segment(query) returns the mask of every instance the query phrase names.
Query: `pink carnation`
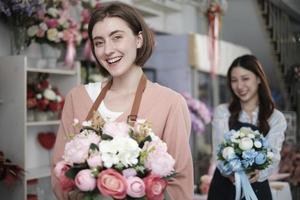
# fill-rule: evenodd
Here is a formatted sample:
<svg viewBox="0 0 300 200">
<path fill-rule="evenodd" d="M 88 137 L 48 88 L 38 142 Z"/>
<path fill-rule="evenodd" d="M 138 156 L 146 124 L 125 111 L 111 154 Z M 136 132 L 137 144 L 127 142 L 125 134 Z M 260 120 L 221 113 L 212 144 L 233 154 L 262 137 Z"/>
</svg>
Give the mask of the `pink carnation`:
<svg viewBox="0 0 300 200">
<path fill-rule="evenodd" d="M 97 186 L 101 193 L 102 194 L 105 196 L 111 196 L 116 199 L 123 199 L 126 197 L 127 183 L 126 179 L 118 172 L 116 170 L 112 169 L 108 169 L 103 171 L 98 175 L 97 184 Z"/>
<path fill-rule="evenodd" d="M 138 177 L 129 177 L 127 180 L 128 187 L 127 188 L 127 194 L 131 197 L 136 198 L 140 198 L 144 196 L 145 194 L 145 185 L 142 179 Z"/>
<path fill-rule="evenodd" d="M 69 141 L 65 146 L 64 157 L 65 161 L 66 161 L 72 164 L 75 163 L 83 163 L 88 159 L 88 155 L 90 146 L 92 143 L 97 144 L 99 143 L 100 139 L 98 135 L 93 132 L 90 132 L 86 130 L 79 134 L 74 137 L 73 140 Z"/>
<path fill-rule="evenodd" d="M 127 123 L 121 122 L 120 123 L 114 122 L 108 122 L 104 125 L 103 130 L 104 133 L 113 137 L 118 136 L 128 137 L 129 135 L 130 128 Z"/>
<path fill-rule="evenodd" d="M 171 155 L 170 155 L 166 152 L 155 151 L 155 152 L 149 154 L 147 158 L 145 163 L 145 167 L 151 170 L 153 174 L 157 175 L 161 177 L 165 177 L 169 175 L 171 175 L 174 170 L 175 161 L 172 157 Z"/>
<path fill-rule="evenodd" d="M 99 152 L 95 152 L 97 153 L 92 153 L 87 160 L 87 162 L 89 166 L 89 167 L 93 168 L 97 167 L 101 167 L 102 165 L 102 160 Z"/>
<path fill-rule="evenodd" d="M 96 179 L 93 177 L 92 172 L 90 169 L 84 169 L 86 170 L 82 170 L 76 175 L 75 179 L 75 183 L 79 190 L 84 191 L 93 191 L 95 189 L 96 185 Z"/>
</svg>

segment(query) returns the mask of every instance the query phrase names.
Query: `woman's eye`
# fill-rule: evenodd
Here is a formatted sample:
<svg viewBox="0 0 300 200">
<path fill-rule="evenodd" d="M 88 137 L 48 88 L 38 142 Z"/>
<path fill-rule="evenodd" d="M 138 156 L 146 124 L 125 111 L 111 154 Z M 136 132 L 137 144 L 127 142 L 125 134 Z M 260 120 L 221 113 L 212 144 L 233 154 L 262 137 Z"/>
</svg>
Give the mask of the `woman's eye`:
<svg viewBox="0 0 300 200">
<path fill-rule="evenodd" d="M 122 38 L 122 36 L 118 35 L 117 35 L 113 37 L 114 40 L 118 40 Z"/>
<path fill-rule="evenodd" d="M 97 41 L 95 42 L 94 43 L 95 48 L 96 47 L 100 47 L 104 45 L 102 44 L 105 43 L 101 41 Z"/>
</svg>

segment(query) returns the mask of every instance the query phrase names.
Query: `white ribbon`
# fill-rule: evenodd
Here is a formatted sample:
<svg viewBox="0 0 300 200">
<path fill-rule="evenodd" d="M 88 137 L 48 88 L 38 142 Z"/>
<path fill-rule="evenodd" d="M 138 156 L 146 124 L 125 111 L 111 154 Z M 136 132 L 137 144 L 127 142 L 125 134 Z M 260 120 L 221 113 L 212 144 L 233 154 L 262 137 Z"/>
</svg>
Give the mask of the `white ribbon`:
<svg viewBox="0 0 300 200">
<path fill-rule="evenodd" d="M 239 171 L 241 172 L 235 172 L 235 183 L 236 193 L 235 200 L 240 200 L 242 192 L 243 192 L 243 196 L 245 196 L 245 199 L 248 200 L 258 200 L 258 199 L 253 190 L 250 183 L 248 178 L 244 171 Z"/>
</svg>

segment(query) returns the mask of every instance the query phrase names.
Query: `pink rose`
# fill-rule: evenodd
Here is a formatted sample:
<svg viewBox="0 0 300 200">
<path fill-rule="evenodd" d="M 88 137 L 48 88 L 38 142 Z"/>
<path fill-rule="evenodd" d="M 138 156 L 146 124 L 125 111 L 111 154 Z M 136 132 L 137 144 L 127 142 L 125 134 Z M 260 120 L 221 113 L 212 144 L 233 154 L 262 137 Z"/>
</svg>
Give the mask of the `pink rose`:
<svg viewBox="0 0 300 200">
<path fill-rule="evenodd" d="M 103 128 L 103 133 L 104 133 L 113 137 L 118 136 L 128 137 L 129 135 L 130 128 L 128 124 L 124 122 L 116 123 L 118 122 L 106 122 Z"/>
<path fill-rule="evenodd" d="M 76 175 L 75 179 L 75 183 L 79 190 L 80 189 L 82 191 L 93 191 L 95 189 L 96 185 L 96 179 L 93 177 L 92 172 L 90 169 L 84 169 L 86 170 L 82 170 Z"/>
<path fill-rule="evenodd" d="M 65 173 L 70 169 L 70 166 L 65 163 L 67 162 L 63 161 L 61 161 L 57 163 L 54 169 L 55 176 L 59 179 L 60 184 L 63 191 L 68 191 L 72 190 L 75 186 L 74 180 L 71 179 L 66 176 L 65 177 Z"/>
<path fill-rule="evenodd" d="M 145 167 L 151 170 L 153 174 L 157 175 L 161 177 L 165 177 L 169 175 L 171 175 L 174 170 L 175 161 L 172 157 L 171 155 L 166 152 L 164 152 L 154 151 L 154 152 L 149 154 L 145 162 Z"/>
<path fill-rule="evenodd" d="M 62 175 L 69 169 L 71 168 L 67 165 L 67 162 L 66 162 L 62 160 L 62 161 L 57 162 L 54 168 L 54 173 L 57 178 L 58 178 Z"/>
<path fill-rule="evenodd" d="M 50 28 L 56 28 L 58 25 L 58 21 L 55 19 L 48 19 L 46 22 L 47 26 Z"/>
<path fill-rule="evenodd" d="M 127 194 L 131 197 L 136 198 L 140 198 L 144 196 L 145 194 L 145 185 L 143 181 L 143 180 L 138 177 L 129 177 L 127 180 L 128 187 L 127 188 Z"/>
<path fill-rule="evenodd" d="M 146 195 L 148 200 L 163 200 L 164 198 L 164 190 L 165 190 L 167 185 L 167 181 L 163 179 L 158 176 L 151 174 L 150 175 L 146 177 L 143 179 L 145 184 L 146 190 Z"/>
<path fill-rule="evenodd" d="M 105 196 L 111 196 L 116 199 L 123 199 L 126 197 L 127 183 L 126 179 L 118 172 L 116 170 L 110 169 L 109 169 L 102 171 L 98 176 L 97 182 L 97 186 L 101 193 Z"/>
</svg>

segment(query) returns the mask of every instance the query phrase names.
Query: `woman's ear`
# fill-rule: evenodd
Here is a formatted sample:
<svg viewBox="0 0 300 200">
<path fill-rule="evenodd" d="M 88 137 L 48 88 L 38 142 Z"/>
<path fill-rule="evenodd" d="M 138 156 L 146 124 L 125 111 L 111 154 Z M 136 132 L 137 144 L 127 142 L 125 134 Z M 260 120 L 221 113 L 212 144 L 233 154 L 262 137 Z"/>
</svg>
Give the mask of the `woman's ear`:
<svg viewBox="0 0 300 200">
<path fill-rule="evenodd" d="M 137 36 L 137 48 L 141 48 L 143 45 L 143 38 L 142 31 L 140 31 Z"/>
</svg>

